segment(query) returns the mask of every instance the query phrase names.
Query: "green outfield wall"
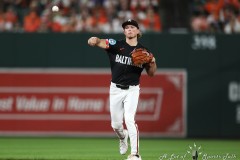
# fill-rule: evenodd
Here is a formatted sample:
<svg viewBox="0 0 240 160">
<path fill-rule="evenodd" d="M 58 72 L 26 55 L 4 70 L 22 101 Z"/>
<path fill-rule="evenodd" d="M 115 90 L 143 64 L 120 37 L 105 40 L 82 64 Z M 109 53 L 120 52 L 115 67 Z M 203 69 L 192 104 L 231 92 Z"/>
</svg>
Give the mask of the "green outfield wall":
<svg viewBox="0 0 240 160">
<path fill-rule="evenodd" d="M 185 69 L 187 73 L 187 137 L 240 137 L 240 35 L 231 35 L 191 34 L 153 34 L 149 33 L 144 35 L 140 41 L 153 52 L 156 58 L 159 69 Z M 0 33 L 0 67 L 3 68 L 109 68 L 108 57 L 104 55 L 104 50 L 87 46 L 87 39 L 94 35 L 90 34 L 77 33 L 57 34 L 24 34 Z M 120 39 L 125 38 L 121 35 L 95 35 L 104 38 L 111 38 Z"/>
</svg>

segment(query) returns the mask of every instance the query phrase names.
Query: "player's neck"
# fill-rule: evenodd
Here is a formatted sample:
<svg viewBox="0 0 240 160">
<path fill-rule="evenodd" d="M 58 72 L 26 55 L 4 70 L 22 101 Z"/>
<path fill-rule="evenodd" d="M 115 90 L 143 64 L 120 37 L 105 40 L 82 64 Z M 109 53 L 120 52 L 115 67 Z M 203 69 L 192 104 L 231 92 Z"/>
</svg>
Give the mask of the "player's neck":
<svg viewBox="0 0 240 160">
<path fill-rule="evenodd" d="M 131 46 L 137 46 L 138 43 L 137 38 L 133 38 L 129 39 L 131 38 L 126 38 L 126 43 L 130 45 Z"/>
</svg>

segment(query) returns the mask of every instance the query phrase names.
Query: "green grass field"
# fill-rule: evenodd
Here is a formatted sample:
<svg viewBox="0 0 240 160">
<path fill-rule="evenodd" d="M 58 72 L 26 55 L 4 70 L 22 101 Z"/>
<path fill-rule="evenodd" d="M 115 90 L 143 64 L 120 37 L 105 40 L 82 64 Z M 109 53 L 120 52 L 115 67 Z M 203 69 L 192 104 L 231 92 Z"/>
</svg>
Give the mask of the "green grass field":
<svg viewBox="0 0 240 160">
<path fill-rule="evenodd" d="M 111 138 L 14 138 L 0 137 L 0 160 L 20 160 L 18 159 L 27 160 L 122 160 L 126 159 L 127 155 L 123 156 L 119 154 L 118 149 L 118 140 Z M 194 142 L 197 148 L 201 147 L 198 152 L 202 152 L 198 159 L 201 160 L 240 160 L 240 140 L 212 140 L 190 139 L 143 139 L 143 137 L 140 141 L 140 151 L 143 160 L 182 160 L 185 154 L 186 157 L 183 159 L 192 159 L 190 154 L 186 151 L 190 151 L 190 147 L 194 147 Z"/>
</svg>

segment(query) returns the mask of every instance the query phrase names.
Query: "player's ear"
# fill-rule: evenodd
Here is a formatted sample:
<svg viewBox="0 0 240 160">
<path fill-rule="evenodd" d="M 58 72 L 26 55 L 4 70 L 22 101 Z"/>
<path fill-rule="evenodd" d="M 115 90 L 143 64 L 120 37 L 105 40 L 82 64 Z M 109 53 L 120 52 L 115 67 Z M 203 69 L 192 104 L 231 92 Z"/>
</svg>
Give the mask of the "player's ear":
<svg viewBox="0 0 240 160">
<path fill-rule="evenodd" d="M 140 30 L 139 31 L 138 35 L 137 33 L 137 38 L 141 38 L 142 36 L 142 34 Z"/>
</svg>

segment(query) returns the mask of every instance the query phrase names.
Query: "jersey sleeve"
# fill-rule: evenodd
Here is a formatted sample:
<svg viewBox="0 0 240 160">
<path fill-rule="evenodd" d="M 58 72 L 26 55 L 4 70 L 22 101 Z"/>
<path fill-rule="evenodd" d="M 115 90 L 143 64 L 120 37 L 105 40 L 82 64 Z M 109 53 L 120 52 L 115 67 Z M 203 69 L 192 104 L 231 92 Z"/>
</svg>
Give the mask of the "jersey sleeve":
<svg viewBox="0 0 240 160">
<path fill-rule="evenodd" d="M 106 51 L 108 52 L 115 53 L 116 49 L 117 51 L 119 47 L 119 42 L 117 40 L 113 39 L 106 39 L 106 46 L 107 44 Z"/>
</svg>

